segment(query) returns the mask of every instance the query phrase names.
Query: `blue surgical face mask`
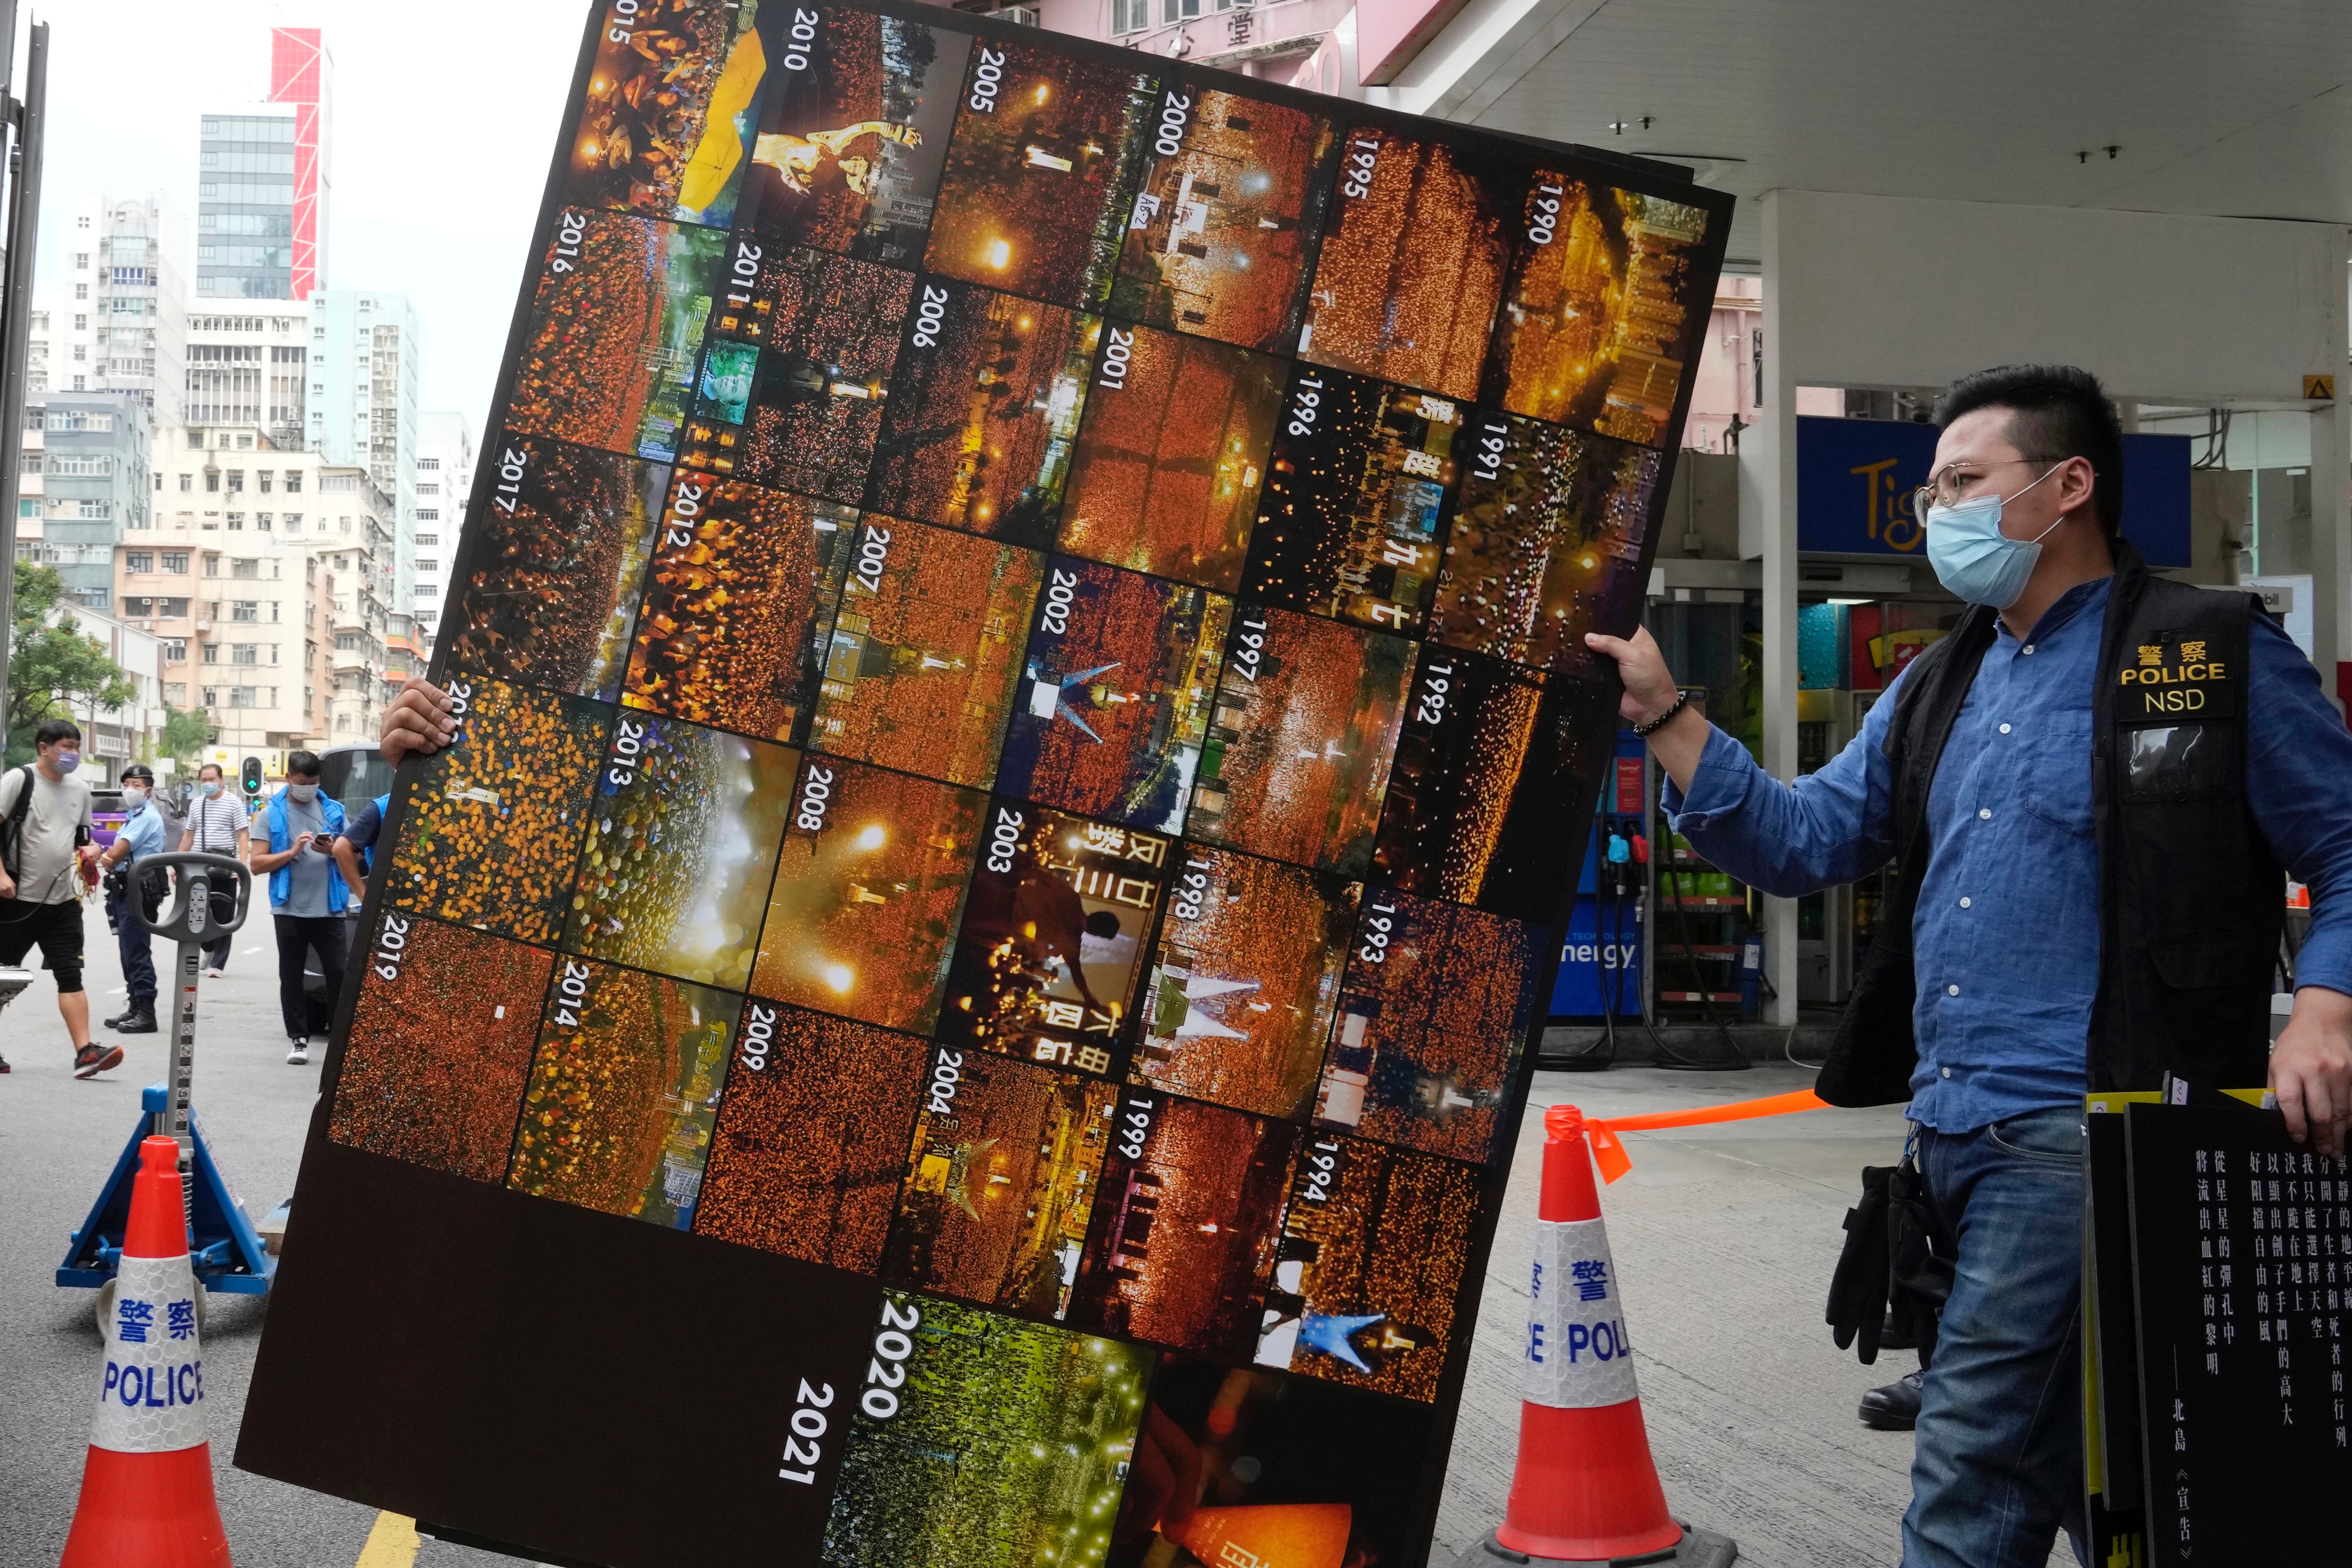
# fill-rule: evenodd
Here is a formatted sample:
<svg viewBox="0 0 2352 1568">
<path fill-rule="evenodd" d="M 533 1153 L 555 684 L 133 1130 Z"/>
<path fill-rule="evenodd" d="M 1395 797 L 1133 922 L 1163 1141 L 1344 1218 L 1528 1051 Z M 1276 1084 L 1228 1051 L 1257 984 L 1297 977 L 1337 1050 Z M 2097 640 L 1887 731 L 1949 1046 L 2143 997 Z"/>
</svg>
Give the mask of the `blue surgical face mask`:
<svg viewBox="0 0 2352 1568">
<path fill-rule="evenodd" d="M 1989 495 L 1971 498 L 1953 505 L 1934 505 L 1928 508 L 1927 550 L 1933 568 L 1943 587 L 1966 602 L 2004 610 L 2021 595 L 2040 554 L 2042 539 L 2066 519 L 2063 511 L 2042 533 L 2029 541 L 2011 539 L 2000 529 L 2005 499 Z M 2058 470 L 2055 467 L 2006 499 L 2016 499 Z"/>
<path fill-rule="evenodd" d="M 202 781 L 202 792 L 208 798 L 216 797 L 220 795 L 223 786 L 221 781 Z"/>
</svg>

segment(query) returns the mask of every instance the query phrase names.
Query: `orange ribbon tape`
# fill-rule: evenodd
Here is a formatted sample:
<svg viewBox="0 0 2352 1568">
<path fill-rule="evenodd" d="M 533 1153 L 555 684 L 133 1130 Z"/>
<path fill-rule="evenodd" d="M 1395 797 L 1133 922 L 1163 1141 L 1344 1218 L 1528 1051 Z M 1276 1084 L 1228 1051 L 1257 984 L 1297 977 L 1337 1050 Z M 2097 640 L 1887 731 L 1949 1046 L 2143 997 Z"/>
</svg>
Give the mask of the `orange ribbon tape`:
<svg viewBox="0 0 2352 1568">
<path fill-rule="evenodd" d="M 1606 1183 L 1612 1183 L 1630 1171 L 1631 1159 L 1616 1133 L 1688 1127 L 1776 1116 L 1824 1108 L 1828 1104 L 1810 1089 L 1754 1100 L 1688 1110 L 1586 1121 L 1595 1161 Z"/>
</svg>

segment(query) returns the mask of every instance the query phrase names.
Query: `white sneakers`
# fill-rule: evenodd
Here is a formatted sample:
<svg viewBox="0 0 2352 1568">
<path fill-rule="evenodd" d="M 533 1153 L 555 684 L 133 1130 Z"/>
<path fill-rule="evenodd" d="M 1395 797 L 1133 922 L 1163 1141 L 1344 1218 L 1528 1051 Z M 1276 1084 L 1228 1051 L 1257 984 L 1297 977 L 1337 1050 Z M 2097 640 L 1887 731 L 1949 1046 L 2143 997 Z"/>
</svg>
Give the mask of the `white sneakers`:
<svg viewBox="0 0 2352 1568">
<path fill-rule="evenodd" d="M 224 977 L 225 972 L 221 967 L 207 967 L 204 972 L 205 978 L 217 979 Z"/>
<path fill-rule="evenodd" d="M 308 1046 L 308 1039 L 292 1039 L 286 1061 L 291 1065 L 307 1065 L 309 1061 Z"/>
</svg>

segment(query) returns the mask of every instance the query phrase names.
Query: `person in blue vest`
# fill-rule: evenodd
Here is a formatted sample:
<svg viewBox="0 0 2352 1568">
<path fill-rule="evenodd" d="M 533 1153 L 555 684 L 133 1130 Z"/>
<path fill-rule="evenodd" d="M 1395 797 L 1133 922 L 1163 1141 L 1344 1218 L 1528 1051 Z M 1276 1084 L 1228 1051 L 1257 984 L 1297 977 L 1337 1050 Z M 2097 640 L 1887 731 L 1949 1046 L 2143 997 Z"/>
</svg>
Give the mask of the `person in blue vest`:
<svg viewBox="0 0 2352 1568">
<path fill-rule="evenodd" d="M 267 876 L 278 944 L 281 1013 L 289 1040 L 289 1064 L 307 1065 L 310 1028 L 310 1005 L 304 985 L 305 955 L 315 951 L 330 1000 L 341 994 L 347 933 L 342 917 L 351 890 L 332 855 L 332 846 L 346 824 L 341 804 L 321 793 L 319 783 L 320 760 L 313 752 L 297 750 L 287 758 L 287 783 L 260 813 L 268 847 L 254 853 L 252 870 Z"/>
<path fill-rule="evenodd" d="M 347 826 L 333 842 L 333 857 L 347 884 L 354 889 L 363 889 L 373 868 L 375 847 L 391 799 L 389 791 L 372 799 L 350 818 Z"/>
</svg>

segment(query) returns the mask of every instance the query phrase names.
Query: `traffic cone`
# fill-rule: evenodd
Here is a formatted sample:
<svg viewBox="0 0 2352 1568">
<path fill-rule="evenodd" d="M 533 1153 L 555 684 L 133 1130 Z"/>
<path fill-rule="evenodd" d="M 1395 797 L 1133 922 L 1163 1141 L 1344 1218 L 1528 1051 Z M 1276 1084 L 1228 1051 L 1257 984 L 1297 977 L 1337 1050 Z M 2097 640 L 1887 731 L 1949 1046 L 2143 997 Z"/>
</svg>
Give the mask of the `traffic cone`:
<svg viewBox="0 0 2352 1568">
<path fill-rule="evenodd" d="M 1733 1541 L 1677 1523 L 1668 1511 L 1648 1444 L 1612 1260 L 1608 1248 L 1581 1111 L 1572 1106 L 1555 1106 L 1545 1113 L 1546 1132 L 1517 1462 L 1502 1525 L 1462 1556 L 1462 1568 L 1496 1568 L 1496 1559 L 1506 1563 L 1676 1563 L 1696 1568 L 1726 1568 L 1738 1558 Z"/>
<path fill-rule="evenodd" d="M 203 1405 L 202 1363 L 177 1143 L 168 1137 L 143 1139 L 111 1310 L 104 1325 L 104 1364 L 79 1503 L 60 1568 L 229 1568 L 231 1557 L 215 1500 Z"/>
</svg>

